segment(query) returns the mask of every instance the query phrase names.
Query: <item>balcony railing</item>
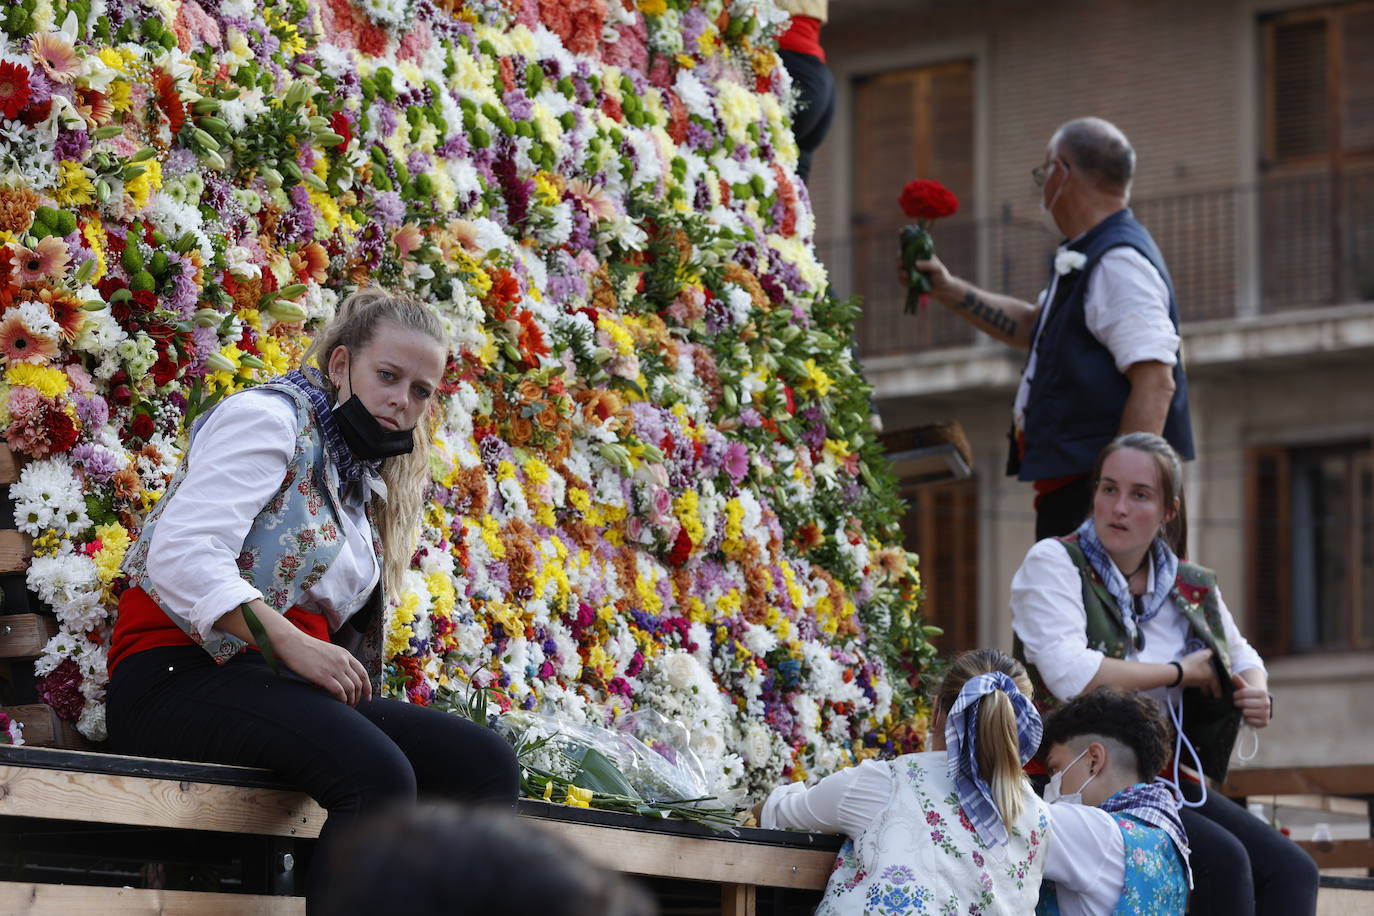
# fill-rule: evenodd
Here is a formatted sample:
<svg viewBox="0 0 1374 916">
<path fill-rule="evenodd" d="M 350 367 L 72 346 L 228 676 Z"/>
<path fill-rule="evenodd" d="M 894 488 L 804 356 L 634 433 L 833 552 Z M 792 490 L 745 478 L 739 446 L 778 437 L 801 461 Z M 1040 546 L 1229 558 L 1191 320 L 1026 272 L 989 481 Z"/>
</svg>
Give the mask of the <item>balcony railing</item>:
<svg viewBox="0 0 1374 916">
<path fill-rule="evenodd" d="M 1133 201 L 1135 216 L 1150 230 L 1161 249 L 1173 279 L 1182 322 L 1186 323 L 1374 300 L 1374 172 L 1266 179 L 1260 185 Z M 866 304 L 855 333 L 861 355 L 870 356 L 920 352 L 972 344 L 978 335 L 969 325 L 936 303 L 914 318 L 903 313 L 904 292 L 896 278 L 897 242 L 903 219 L 864 226 L 848 237 L 818 241 L 819 255 L 830 268 L 839 295 L 862 294 Z M 982 221 L 953 218 L 935 226 L 937 253 L 955 274 L 979 278 L 993 290 L 1030 300 L 1047 282 L 1055 239 L 1034 221 L 1014 217 L 1008 206 L 999 217 Z"/>
</svg>

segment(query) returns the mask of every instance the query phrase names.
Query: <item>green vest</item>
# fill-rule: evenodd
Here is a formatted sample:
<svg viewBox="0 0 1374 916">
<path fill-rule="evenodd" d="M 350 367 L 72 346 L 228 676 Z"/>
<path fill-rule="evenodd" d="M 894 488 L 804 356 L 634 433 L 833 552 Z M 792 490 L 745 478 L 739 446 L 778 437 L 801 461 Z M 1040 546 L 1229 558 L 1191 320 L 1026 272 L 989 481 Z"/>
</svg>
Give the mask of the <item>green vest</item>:
<svg viewBox="0 0 1374 916">
<path fill-rule="evenodd" d="M 1196 750 L 1206 774 L 1219 781 L 1224 779 L 1242 716 L 1233 703 L 1230 659 L 1213 570 L 1180 560 L 1170 597 L 1188 622 L 1190 633 L 1213 651 L 1213 665 L 1223 692 L 1221 697 L 1208 697 L 1195 687 L 1184 690 L 1183 712 L 1184 732 Z M 1121 618 L 1117 602 L 1089 563 L 1074 534 L 1060 539 L 1083 582 L 1083 603 L 1086 615 L 1086 645 L 1110 658 L 1125 659 L 1131 638 Z M 1026 667 L 1036 691 L 1036 703 L 1044 713 L 1061 703 L 1048 689 L 1035 666 L 1026 661 L 1023 643 L 1014 637 L 1014 654 Z"/>
</svg>

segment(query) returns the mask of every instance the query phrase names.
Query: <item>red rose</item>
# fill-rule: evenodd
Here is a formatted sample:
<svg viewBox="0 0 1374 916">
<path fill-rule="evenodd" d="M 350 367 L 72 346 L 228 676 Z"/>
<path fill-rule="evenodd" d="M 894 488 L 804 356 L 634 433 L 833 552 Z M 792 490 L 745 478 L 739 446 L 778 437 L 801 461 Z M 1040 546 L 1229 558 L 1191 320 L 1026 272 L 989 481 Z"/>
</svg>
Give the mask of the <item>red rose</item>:
<svg viewBox="0 0 1374 916">
<path fill-rule="evenodd" d="M 139 413 L 134 417 L 131 428 L 132 434 L 137 437 L 146 440 L 152 436 L 155 430 L 155 425 L 152 417 L 145 413 Z"/>
<path fill-rule="evenodd" d="M 927 220 L 947 217 L 957 212 L 959 205 L 957 197 L 946 188 L 937 182 L 929 180 L 915 180 L 905 186 L 899 199 L 899 204 L 906 215 L 911 219 Z"/>
<path fill-rule="evenodd" d="M 171 358 L 167 353 L 163 353 L 158 359 L 152 368 L 152 373 L 156 385 L 163 386 L 168 384 L 175 379 L 180 367 L 175 359 Z"/>
<path fill-rule="evenodd" d="M 123 406 L 128 406 L 132 401 L 132 392 L 128 385 L 118 385 L 112 390 L 111 395 L 112 400 L 118 405 Z"/>
</svg>

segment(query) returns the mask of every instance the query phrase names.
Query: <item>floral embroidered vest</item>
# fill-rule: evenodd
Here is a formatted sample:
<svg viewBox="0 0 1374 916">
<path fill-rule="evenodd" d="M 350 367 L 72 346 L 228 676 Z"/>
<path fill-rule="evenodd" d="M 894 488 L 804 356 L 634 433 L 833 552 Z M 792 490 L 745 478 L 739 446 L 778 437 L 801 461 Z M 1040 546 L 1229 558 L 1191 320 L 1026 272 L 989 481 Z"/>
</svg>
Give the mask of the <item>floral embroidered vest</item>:
<svg viewBox="0 0 1374 916">
<path fill-rule="evenodd" d="M 317 582 L 341 551 L 345 537 L 338 494 L 325 479 L 326 457 L 324 441 L 306 395 L 289 385 L 268 382 L 256 388 L 287 394 L 297 409 L 298 435 L 281 486 L 260 511 L 245 538 L 238 562 L 240 575 L 263 594 L 265 602 L 281 614 L 297 603 L 304 592 Z M 147 574 L 148 550 L 162 510 L 174 496 L 186 474 L 187 464 L 183 459 L 163 495 L 148 516 L 137 539 L 128 552 L 122 566 L 132 585 L 142 588 L 172 620 L 219 663 L 226 662 L 246 646 L 244 642 L 230 634 L 204 641 L 189 621 L 167 608 Z M 366 605 L 351 618 L 335 639 L 360 658 L 377 688 L 381 678 L 382 600 L 380 586 Z M 382 564 L 382 548 L 371 503 L 366 511 L 372 530 L 373 548 L 380 568 Z M 199 421 L 188 438 L 187 453 L 200 425 Z"/>
<path fill-rule="evenodd" d="M 1183 863 L 1167 833 L 1127 814 L 1119 813 L 1113 816 L 1123 837 L 1125 866 L 1122 893 L 1111 916 L 1183 916 L 1188 902 L 1189 888 Z M 1035 910 L 1036 916 L 1061 916 L 1055 883 L 1046 881 L 1042 890 L 1040 901 Z"/>
<path fill-rule="evenodd" d="M 1216 574 L 1209 569 L 1180 560 L 1170 598 L 1188 623 L 1191 637 L 1212 651 L 1223 696 L 1207 697 L 1194 688 L 1184 692 L 1184 733 L 1198 752 L 1205 773 L 1218 781 L 1223 781 L 1240 722 L 1240 714 L 1231 701 L 1232 683 L 1229 649 L 1216 588 Z M 1077 534 L 1059 539 L 1081 576 L 1086 617 L 1086 645 L 1110 658 L 1124 659 L 1128 654 L 1129 636 L 1115 601 L 1077 543 Z M 1044 713 L 1061 702 L 1048 690 L 1034 665 L 1026 661 L 1023 645 L 1018 637 L 1014 639 L 1013 655 L 1025 665 L 1036 691 L 1036 705 Z"/>
<path fill-rule="evenodd" d="M 884 811 L 860 835 L 847 839 L 840 851 L 816 916 L 897 916 L 901 914 L 945 914 L 965 916 L 1025 915 L 1033 910 L 1042 880 L 1044 843 L 1050 830 L 1046 804 L 1026 788 L 1022 817 L 1009 826 L 1009 844 L 992 850 L 983 843 L 960 806 L 943 751 L 902 756 L 887 763 L 893 771 L 893 796 Z"/>
</svg>

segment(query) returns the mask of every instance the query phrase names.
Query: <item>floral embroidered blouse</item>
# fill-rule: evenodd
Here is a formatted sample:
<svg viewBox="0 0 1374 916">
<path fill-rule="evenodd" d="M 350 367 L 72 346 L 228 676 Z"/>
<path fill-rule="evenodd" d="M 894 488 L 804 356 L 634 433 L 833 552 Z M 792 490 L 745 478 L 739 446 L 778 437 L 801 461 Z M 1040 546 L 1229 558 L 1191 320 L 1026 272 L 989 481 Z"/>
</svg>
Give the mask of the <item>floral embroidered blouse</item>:
<svg viewBox="0 0 1374 916">
<path fill-rule="evenodd" d="M 981 840 L 960 807 L 943 751 L 902 756 L 892 761 L 869 761 L 832 775 L 810 789 L 797 782 L 772 791 L 761 814 L 761 826 L 841 833 L 849 837 L 840 851 L 817 916 L 897 916 L 901 913 L 976 916 L 1027 914 L 1034 910 L 1039 892 L 1049 831 L 1048 807 L 1026 786 L 1022 816 L 1010 826 L 1007 846 L 989 849 Z"/>
</svg>

